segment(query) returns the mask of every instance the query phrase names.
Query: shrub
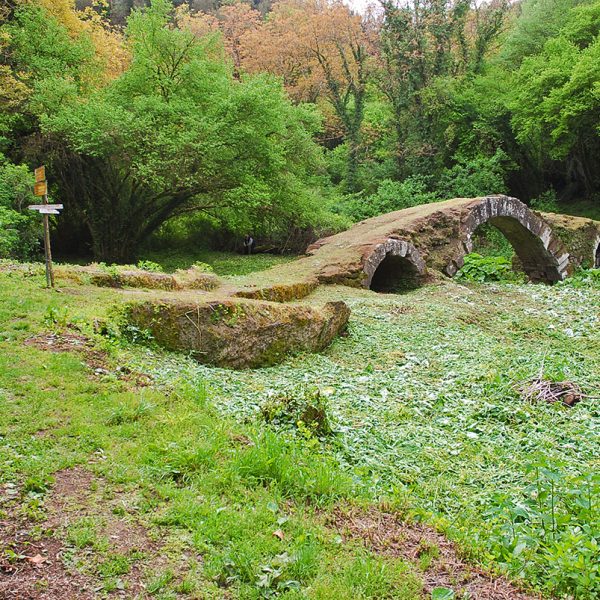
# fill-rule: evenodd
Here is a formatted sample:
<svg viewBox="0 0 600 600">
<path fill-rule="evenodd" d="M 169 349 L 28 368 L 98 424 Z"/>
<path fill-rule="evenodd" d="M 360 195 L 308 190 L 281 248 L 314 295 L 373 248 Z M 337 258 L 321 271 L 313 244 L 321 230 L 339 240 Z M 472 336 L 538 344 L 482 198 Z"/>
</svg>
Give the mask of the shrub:
<svg viewBox="0 0 600 600">
<path fill-rule="evenodd" d="M 506 193 L 507 189 L 505 182 L 506 173 L 510 168 L 511 163 L 508 155 L 501 150 L 497 150 L 493 157 L 479 156 L 469 159 L 459 158 L 457 163 L 453 166 L 444 170 L 437 187 L 438 195 L 444 199 L 459 197 L 477 197 L 492 194 Z"/>
<path fill-rule="evenodd" d="M 20 230 L 26 218 L 15 211 L 0 205 L 0 258 L 9 258 L 17 255 L 20 241 Z"/>
<path fill-rule="evenodd" d="M 438 197 L 433 193 L 428 191 L 424 179 L 417 176 L 412 176 L 402 181 L 382 180 L 375 194 L 366 198 L 360 194 L 347 195 L 341 205 L 341 211 L 357 221 L 386 213 L 436 201 Z"/>
<path fill-rule="evenodd" d="M 161 265 L 155 262 L 148 260 L 140 260 L 136 266 L 139 269 L 144 270 L 149 272 L 153 272 L 160 273 L 164 271 Z"/>
<path fill-rule="evenodd" d="M 27 205 L 36 201 L 32 193 L 33 185 L 33 176 L 25 165 L 15 165 L 8 162 L 3 162 L 0 154 L 0 258 L 14 258 L 23 259 L 31 257 L 38 245 L 41 228 L 37 214 L 27 210 Z"/>
<path fill-rule="evenodd" d="M 561 212 L 558 202 L 555 190 L 554 189 L 550 189 L 530 201 L 530 207 L 535 210 L 543 212 L 552 212 L 556 213 Z"/>
<path fill-rule="evenodd" d="M 472 253 L 465 256 L 463 266 L 458 273 L 457 277 L 463 280 L 475 282 L 502 281 L 517 281 L 520 279 L 518 275 L 512 271 L 512 264 L 510 260 L 503 256 L 483 256 L 477 253 Z"/>
</svg>

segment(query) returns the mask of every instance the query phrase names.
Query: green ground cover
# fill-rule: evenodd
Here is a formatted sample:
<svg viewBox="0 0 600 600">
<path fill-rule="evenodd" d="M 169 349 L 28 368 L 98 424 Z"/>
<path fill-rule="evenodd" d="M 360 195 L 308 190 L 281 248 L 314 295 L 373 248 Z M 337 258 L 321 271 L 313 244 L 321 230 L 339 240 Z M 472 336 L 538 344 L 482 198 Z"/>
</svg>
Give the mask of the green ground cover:
<svg viewBox="0 0 600 600">
<path fill-rule="evenodd" d="M 299 394 L 298 389 L 318 387 L 326 393 L 332 424 L 338 435 L 323 442 L 369 495 L 394 499 L 436 521 L 453 539 L 458 539 L 488 566 L 499 563 L 510 572 L 553 592 L 577 592 L 584 598 L 598 592 L 598 492 L 598 397 L 600 393 L 600 291 L 591 278 L 553 287 L 508 284 L 463 286 L 452 283 L 424 288 L 400 296 L 375 294 L 342 288 L 321 289 L 314 301 L 344 297 L 353 310 L 349 338 L 339 341 L 324 355 L 299 356 L 278 367 L 232 374 L 171 358 L 143 364 L 160 378 L 183 377 L 190 381 L 204 379 L 223 412 L 252 420 L 270 399 L 280 394 Z M 588 397 L 571 409 L 559 404 L 531 403 L 522 399 L 517 386 L 540 375 L 550 380 L 578 382 Z"/>
<path fill-rule="evenodd" d="M 141 253 L 141 260 L 146 260 L 154 262 L 161 266 L 165 272 L 173 272 L 178 269 L 186 269 L 199 262 L 211 265 L 215 273 L 222 276 L 239 275 L 245 275 L 252 272 L 264 270 L 276 265 L 287 262 L 297 257 L 293 255 L 257 254 L 246 256 L 199 248 L 198 250 L 192 251 L 188 249 L 160 250 L 149 250 Z"/>
<path fill-rule="evenodd" d="M 81 464 L 106 481 L 108 499 L 125 493 L 124 514 L 165 544 L 161 552 L 175 563 L 182 553 L 191 556 L 184 574 L 166 560 L 154 565 L 138 555 L 113 554 L 94 520 L 73 523 L 65 533 L 73 568 L 85 570 L 99 580 L 99 595 L 121 586 L 136 562 L 145 565 L 144 578 L 155 597 L 421 598 L 422 580 L 420 568 L 402 559 L 380 556 L 356 543 L 341 543 L 339 534 L 326 524 L 334 509 L 352 504 L 385 503 L 409 518 L 431 522 L 457 542 L 470 559 L 492 569 L 502 569 L 550 595 L 593 598 L 599 591 L 598 410 L 600 359 L 600 290 L 593 274 L 553 287 L 527 285 L 443 283 L 394 296 L 338 287 L 320 288 L 310 301 L 344 298 L 353 310 L 349 334 L 321 355 L 299 355 L 274 368 L 238 372 L 202 367 L 187 357 L 128 342 L 111 330 L 110 307 L 123 301 L 122 292 L 72 285 L 55 294 L 42 289 L 43 276 L 39 267 L 0 272 L 0 495 L 0 521 L 15 512 L 43 525 L 55 474 L 59 470 Z M 541 373 L 550 380 L 574 380 L 587 396 L 573 407 L 524 401 L 515 387 Z M 93 368 L 74 352 L 52 353 L 23 342 L 29 338 L 67 332 L 86 335 L 106 362 L 106 368 Z M 316 398 L 330 425 L 316 433 L 293 419 L 264 417 L 283 398 Z M 142 373 L 151 377 L 152 385 L 137 385 L 119 373 Z M 108 319 L 108 336 L 93 333 L 101 319 Z"/>
<path fill-rule="evenodd" d="M 22 342 L 38 333 L 77 331 L 92 335 L 92 319 L 105 316 L 107 307 L 120 299 L 111 291 L 89 288 L 83 296 L 72 289 L 54 294 L 43 289 L 40 267 L 24 273 L 0 274 L 0 519 L 25 517 L 44 526 L 46 495 L 56 479 L 52 473 L 81 464 L 107 481 L 104 503 L 118 494 L 127 499 L 120 508 L 128 518 L 147 527 L 153 537 L 163 540 L 159 572 L 149 565 L 144 576 L 151 595 L 160 598 L 185 597 L 208 598 L 265 598 L 276 594 L 290 598 L 306 597 L 297 591 L 310 583 L 311 598 L 390 598 L 397 592 L 408 598 L 419 598 L 421 580 L 403 560 L 378 557 L 354 544 L 341 545 L 338 533 L 323 525 L 334 501 L 360 497 L 351 478 L 330 455 L 318 452 L 288 435 L 277 434 L 259 423 L 244 424 L 222 415 L 207 397 L 203 379 L 192 381 L 179 377 L 147 387 L 134 387 L 106 370 L 89 368 L 78 353 L 45 351 Z M 97 534 L 98 522 L 92 518 L 73 524 L 66 533 L 70 569 L 83 569 L 98 579 L 98 597 L 123 586 L 123 578 L 143 556 L 115 555 L 108 550 L 110 540 Z M 142 347 L 123 348 L 119 340 L 100 341 L 96 350 L 103 352 L 112 368 L 143 361 L 147 351 Z M 190 561 L 180 578 L 169 564 L 184 552 L 203 558 Z M 2 559 L 17 559 L 10 545 L 2 546 Z M 281 529 L 281 538 L 272 534 Z"/>
</svg>

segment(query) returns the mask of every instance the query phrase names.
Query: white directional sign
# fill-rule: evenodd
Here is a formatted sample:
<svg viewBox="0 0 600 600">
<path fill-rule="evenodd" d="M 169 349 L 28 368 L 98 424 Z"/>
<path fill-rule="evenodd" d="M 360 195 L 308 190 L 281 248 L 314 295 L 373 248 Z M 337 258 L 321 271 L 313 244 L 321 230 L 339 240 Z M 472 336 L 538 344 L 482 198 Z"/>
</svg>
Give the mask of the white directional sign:
<svg viewBox="0 0 600 600">
<path fill-rule="evenodd" d="M 59 214 L 59 211 L 63 208 L 63 204 L 43 204 L 41 205 L 28 205 L 28 209 L 37 211 L 41 214 Z"/>
</svg>

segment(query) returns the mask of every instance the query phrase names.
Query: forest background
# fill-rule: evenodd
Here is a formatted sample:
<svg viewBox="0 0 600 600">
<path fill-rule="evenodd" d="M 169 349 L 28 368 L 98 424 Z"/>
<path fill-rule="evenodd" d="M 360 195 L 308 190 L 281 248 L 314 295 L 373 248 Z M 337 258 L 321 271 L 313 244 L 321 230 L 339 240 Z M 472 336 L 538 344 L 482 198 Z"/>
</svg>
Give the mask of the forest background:
<svg viewBox="0 0 600 600">
<path fill-rule="evenodd" d="M 468 0 L 382 0 L 360 14 L 339 1 L 289 0 L 249 2 L 134 0 L 2 0 L 0 16 L 0 257 L 28 259 L 40 254 L 39 217 L 31 212 L 33 167 L 47 165 L 51 201 L 64 203 L 65 210 L 52 226 L 58 255 L 84 257 L 107 262 L 131 263 L 148 247 L 209 247 L 233 250 L 250 231 L 264 248 L 301 251 L 310 240 L 380 213 L 454 197 L 508 192 L 536 208 L 598 217 L 600 202 L 600 0 L 538 0 L 475 2 Z"/>
</svg>

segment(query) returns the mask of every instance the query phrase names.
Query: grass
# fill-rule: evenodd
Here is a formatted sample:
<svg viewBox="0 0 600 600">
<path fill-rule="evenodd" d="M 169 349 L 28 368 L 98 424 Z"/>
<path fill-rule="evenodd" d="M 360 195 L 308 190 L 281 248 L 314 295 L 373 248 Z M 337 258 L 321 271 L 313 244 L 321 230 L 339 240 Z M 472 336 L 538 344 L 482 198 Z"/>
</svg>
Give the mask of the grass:
<svg viewBox="0 0 600 600">
<path fill-rule="evenodd" d="M 398 296 L 339 289 L 321 289 L 314 301 L 343 297 L 353 309 L 349 338 L 339 341 L 324 355 L 299 356 L 280 366 L 248 373 L 230 373 L 189 364 L 154 363 L 155 375 L 166 380 L 174 376 L 205 380 L 221 409 L 239 418 L 253 419 L 274 396 L 293 392 L 294 386 L 318 387 L 328 393 L 332 424 L 338 433 L 333 442 L 326 442 L 332 455 L 375 497 L 408 503 L 413 511 L 437 523 L 488 566 L 499 566 L 549 591 L 571 593 L 580 586 L 579 597 L 592 597 L 598 588 L 594 565 L 598 560 L 598 513 L 592 508 L 580 511 L 573 506 L 575 496 L 598 492 L 597 480 L 587 481 L 597 469 L 600 351 L 598 287 L 591 278 L 579 278 L 555 287 L 507 284 L 428 287 Z M 572 409 L 560 405 L 532 404 L 520 397 L 515 386 L 540 374 L 554 381 L 576 381 L 589 397 Z M 538 463 L 557 477 L 553 501 L 545 490 L 543 506 L 534 506 L 535 487 L 548 484 L 534 476 Z M 538 525 L 550 518 L 556 500 L 562 521 L 549 533 Z M 581 558 L 579 567 L 565 559 L 571 551 Z M 590 573 L 590 581 L 577 583 L 579 570 Z M 525 514 L 514 516 L 515 507 L 525 507 Z M 573 529 L 591 533 L 572 538 Z"/>
<path fill-rule="evenodd" d="M 54 293 L 42 289 L 43 275 L 35 270 L 29 275 L 0 272 L 0 482 L 17 485 L 20 511 L 43 521 L 45 497 L 57 470 L 83 463 L 106 481 L 110 495 L 123 498 L 126 513 L 160 538 L 170 562 L 144 574 L 148 591 L 157 597 L 322 598 L 419 598 L 422 570 L 436 557 L 436 548 L 425 549 L 418 564 L 376 555 L 356 545 L 341 543 L 338 534 L 327 526 L 327 515 L 337 504 L 382 502 L 437 525 L 461 546 L 464 552 L 485 566 L 522 577 L 546 594 L 593 598 L 598 590 L 598 511 L 593 499 L 597 493 L 598 408 L 600 360 L 599 291 L 593 277 L 551 287 L 501 284 L 428 286 L 397 296 L 343 288 L 321 288 L 310 300 L 316 302 L 343 297 L 353 309 L 349 337 L 339 340 L 322 355 L 300 355 L 269 369 L 235 372 L 201 366 L 186 357 L 95 336 L 91 324 L 123 299 L 118 291 L 87 287 Z M 305 427 L 265 424 L 260 409 L 272 399 L 299 389 L 322 390 L 333 434 L 317 438 Z M 97 519 L 75 521 L 64 536 L 76 556 L 92 556 L 90 571 L 108 586 L 118 584 L 138 559 L 112 552 Z M 107 352 L 108 372 L 97 375 L 75 353 L 49 353 L 22 343 L 32 335 L 75 327 L 96 341 L 97 348 Z M 531 404 L 520 397 L 515 386 L 541 373 L 552 380 L 574 380 L 589 397 L 570 409 L 558 404 Z M 153 385 L 139 388 L 118 377 L 118 366 L 152 375 Z M 188 563 L 184 571 L 176 566 L 182 555 L 203 557 Z"/>
<path fill-rule="evenodd" d="M 353 548 L 341 546 L 333 533 L 324 524 L 324 516 L 336 501 L 348 501 L 359 496 L 351 477 L 331 457 L 288 435 L 279 435 L 258 423 L 242 424 L 221 414 L 207 397 L 202 380 L 162 382 L 150 388 L 136 388 L 116 377 L 116 367 L 144 360 L 148 352 L 142 347 L 121 347 L 120 343 L 98 340 L 98 349 L 107 352 L 111 373 L 95 375 L 78 354 L 68 352 L 52 353 L 22 344 L 31 335 L 80 326 L 90 336 L 93 318 L 105 316 L 108 307 L 119 300 L 113 293 L 89 288 L 84 296 L 65 289 L 61 294 L 42 289 L 42 275 L 0 274 L 0 491 L 7 482 L 19 489 L 17 512 L 43 522 L 47 506 L 38 500 L 51 490 L 53 473 L 80 463 L 106 481 L 108 497 L 136 498 L 126 504 L 126 513 L 150 531 L 160 532 L 161 555 L 171 556 L 172 565 L 144 574 L 148 593 L 164 598 L 179 594 L 200 598 L 259 597 L 369 598 L 394 578 L 416 591 L 406 598 L 417 598 L 421 583 L 410 566 L 397 559 L 387 567 L 396 574 L 383 577 L 373 555 L 374 574 L 383 581 L 354 593 L 355 583 L 347 581 L 357 555 Z M 68 548 L 69 563 L 98 579 L 104 592 L 122 588 L 134 564 L 145 563 L 140 556 L 115 552 L 105 538 L 99 518 L 76 518 L 64 532 L 56 532 Z M 178 572 L 177 562 L 183 554 L 202 556 L 202 562 Z M 60 324 L 46 316 L 60 309 Z M 272 534 L 280 528 L 285 532 L 283 541 Z"/>
<path fill-rule="evenodd" d="M 173 272 L 178 269 L 186 269 L 198 262 L 210 264 L 217 275 L 227 276 L 238 275 L 244 275 L 254 272 L 264 270 L 276 265 L 291 261 L 297 257 L 291 255 L 257 254 L 246 256 L 204 249 L 192 251 L 185 249 L 176 249 L 172 250 L 159 250 L 142 252 L 141 260 L 147 260 L 159 264 L 165 272 Z"/>
</svg>

